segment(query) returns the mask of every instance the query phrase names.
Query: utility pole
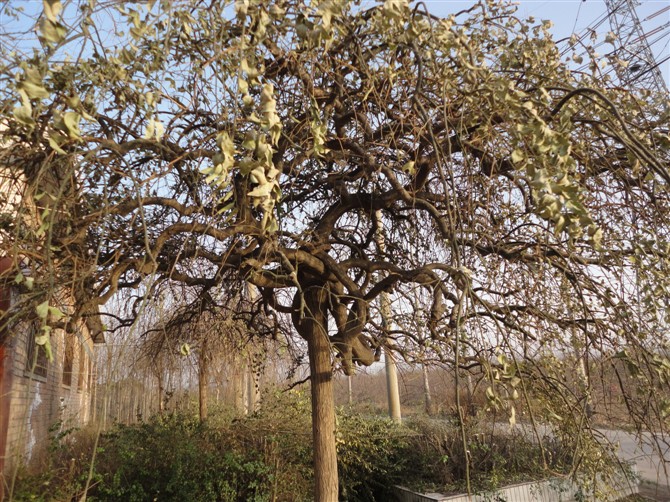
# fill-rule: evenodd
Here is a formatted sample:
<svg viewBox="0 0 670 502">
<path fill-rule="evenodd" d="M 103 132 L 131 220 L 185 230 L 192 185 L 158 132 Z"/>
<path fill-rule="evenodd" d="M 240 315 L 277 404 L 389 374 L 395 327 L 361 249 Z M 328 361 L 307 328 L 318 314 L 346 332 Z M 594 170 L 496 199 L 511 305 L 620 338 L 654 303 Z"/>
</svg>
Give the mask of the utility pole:
<svg viewBox="0 0 670 502">
<path fill-rule="evenodd" d="M 389 341 L 384 346 L 384 355 L 387 386 L 387 394 L 389 413 L 390 418 L 397 422 L 401 422 L 402 419 L 401 414 L 398 381 L 396 364 L 392 352 L 389 347 Z M 385 331 L 389 330 L 392 324 L 392 316 L 389 298 L 386 292 L 380 293 L 380 309 L 382 322 L 382 326 Z M 379 253 L 383 255 L 385 251 L 385 241 L 383 229 L 381 211 L 377 210 L 375 214 L 377 229 L 375 233 L 375 239 Z"/>
</svg>

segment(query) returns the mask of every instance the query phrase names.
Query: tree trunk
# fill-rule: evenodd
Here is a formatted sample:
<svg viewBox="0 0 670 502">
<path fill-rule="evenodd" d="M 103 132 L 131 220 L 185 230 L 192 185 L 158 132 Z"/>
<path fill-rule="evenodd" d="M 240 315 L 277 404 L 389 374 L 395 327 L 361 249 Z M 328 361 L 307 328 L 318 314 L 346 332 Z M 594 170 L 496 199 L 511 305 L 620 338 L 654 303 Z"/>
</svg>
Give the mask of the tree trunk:
<svg viewBox="0 0 670 502">
<path fill-rule="evenodd" d="M 308 343 L 311 377 L 312 419 L 314 450 L 315 484 L 315 501 L 320 502 L 336 502 L 338 498 L 338 479 L 335 434 L 335 412 L 333 394 L 332 374 L 330 344 L 324 333 L 318 328 Z"/>
<path fill-rule="evenodd" d="M 97 386 L 97 360 L 94 362 L 92 359 L 90 370 L 91 373 L 89 386 L 90 394 L 91 418 L 91 423 L 97 425 L 97 416 L 98 414 L 97 409 L 98 405 Z"/>
<path fill-rule="evenodd" d="M 400 406 L 400 402 L 398 381 L 396 365 L 392 352 L 385 346 L 384 353 L 387 388 L 387 394 L 389 417 L 396 422 L 401 422 L 402 418 Z"/>
<path fill-rule="evenodd" d="M 238 355 L 233 355 L 233 388 L 235 412 L 238 416 L 242 416 L 246 414 L 246 400 L 245 368 L 243 363 Z"/>
<path fill-rule="evenodd" d="M 423 381 L 425 404 L 425 410 L 427 415 L 431 416 L 433 412 L 432 397 L 429 382 L 429 376 L 427 366 L 424 364 L 422 364 Z"/>
<path fill-rule="evenodd" d="M 143 415 L 142 410 L 142 396 L 141 398 L 142 389 L 141 384 L 137 384 L 134 395 L 133 404 L 133 410 L 132 414 L 133 418 L 133 423 L 137 424 L 141 422 L 141 419 Z"/>
<path fill-rule="evenodd" d="M 254 370 L 252 365 L 249 363 L 248 368 L 247 390 L 248 400 L 248 409 L 249 413 L 254 413 L 259 410 L 260 396 L 260 376 L 258 372 Z"/>
<path fill-rule="evenodd" d="M 208 411 L 208 382 L 209 376 L 207 354 L 206 339 L 201 346 L 198 369 L 199 403 L 199 416 L 201 422 L 206 422 Z"/>
<path fill-rule="evenodd" d="M 251 347 L 251 354 L 248 359 L 247 366 L 249 373 L 247 383 L 248 409 L 249 413 L 254 413 L 258 411 L 260 407 L 260 383 L 262 368 L 262 366 L 253 364 L 255 354 L 257 355 L 258 348 L 253 345 Z M 258 291 L 252 284 L 248 283 L 246 289 L 248 298 L 251 303 L 255 303 L 258 297 Z"/>
<path fill-rule="evenodd" d="M 164 411 L 164 402 L 163 397 L 164 391 L 162 375 L 160 371 L 160 369 L 157 375 L 158 391 L 158 411 L 161 415 Z"/>
<path fill-rule="evenodd" d="M 327 332 L 326 294 L 322 288 L 314 286 L 304 290 L 304 316 L 301 320 L 298 314 L 294 314 L 294 323 L 301 336 L 307 340 L 310 370 L 315 482 L 314 501 L 319 502 L 338 502 L 338 478 L 335 433 L 335 412 L 332 375 L 331 348 Z"/>
</svg>

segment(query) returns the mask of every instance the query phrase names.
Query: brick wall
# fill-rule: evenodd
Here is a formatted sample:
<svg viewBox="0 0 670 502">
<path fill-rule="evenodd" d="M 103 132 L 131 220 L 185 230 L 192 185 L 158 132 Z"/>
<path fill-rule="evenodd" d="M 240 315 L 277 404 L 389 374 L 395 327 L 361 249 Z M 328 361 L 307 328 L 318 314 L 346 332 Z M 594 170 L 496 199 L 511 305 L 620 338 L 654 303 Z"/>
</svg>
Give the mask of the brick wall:
<svg viewBox="0 0 670 502">
<path fill-rule="evenodd" d="M 0 434 L 0 481 L 2 481 L 3 463 L 5 471 L 9 464 L 17 465 L 17 461 L 30 460 L 46 449 L 49 439 L 49 428 L 61 420 L 65 429 L 89 421 L 92 378 L 88 378 L 89 366 L 93 360 L 93 344 L 86 328 L 82 322 L 77 333 L 69 334 L 55 329 L 51 334 L 51 344 L 54 356 L 53 362 L 46 365 L 46 375 L 32 376 L 27 363 L 29 338 L 31 327 L 28 322 L 15 322 L 11 315 L 11 286 L 17 270 L 15 260 L 0 254 L 0 342 Z M 5 158 L 0 165 L 0 216 L 20 221 L 26 226 L 35 228 L 39 226 L 41 213 L 30 193 L 26 193 L 26 178 L 16 170 L 18 159 Z M 76 337 L 72 344 L 69 385 L 63 385 L 63 368 L 67 335 Z M 58 193 L 61 187 L 56 177 L 51 178 L 48 169 L 38 187 L 32 187 L 41 192 Z M 0 234 L 0 252 L 15 257 L 13 243 L 14 235 L 3 230 Z M 63 290 L 59 295 L 63 305 L 72 306 L 75 302 L 71 292 Z M 102 342 L 101 325 L 94 328 L 96 340 Z M 90 317 L 89 325 L 101 323 L 96 317 Z M 0 502 L 3 491 L 0 485 Z M 57 304 L 60 299 L 52 298 Z M 0 130 L 6 127 L 0 123 Z M 6 142 L 0 148 L 8 147 Z"/>
<path fill-rule="evenodd" d="M 89 421 L 91 406 L 91 387 L 93 383 L 88 377 L 90 365 L 92 364 L 93 345 L 85 327 L 81 326 L 79 333 L 66 333 L 62 330 L 54 330 L 51 335 L 51 344 L 54 360 L 46 365 L 46 376 L 33 374 L 28 359 L 31 328 L 28 323 L 18 323 L 13 329 L 9 341 L 12 358 L 9 420 L 5 454 L 6 464 L 15 466 L 19 462 L 28 462 L 37 458 L 46 451 L 49 444 L 50 428 L 55 428 L 55 432 L 84 424 Z M 70 337 L 73 342 L 74 350 L 70 351 L 73 359 L 70 385 L 64 385 L 63 372 L 65 353 L 65 337 Z"/>
</svg>

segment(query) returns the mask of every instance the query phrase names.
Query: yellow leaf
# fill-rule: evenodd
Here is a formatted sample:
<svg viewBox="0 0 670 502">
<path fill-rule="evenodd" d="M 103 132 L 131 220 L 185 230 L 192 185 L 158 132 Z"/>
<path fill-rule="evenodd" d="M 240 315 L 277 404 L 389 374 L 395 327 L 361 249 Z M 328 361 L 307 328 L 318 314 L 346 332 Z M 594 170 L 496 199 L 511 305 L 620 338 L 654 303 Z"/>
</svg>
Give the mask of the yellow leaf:
<svg viewBox="0 0 670 502">
<path fill-rule="evenodd" d="M 49 306 L 48 311 L 54 319 L 59 320 L 66 316 L 65 315 L 61 310 L 55 307 L 50 307 Z"/>
<path fill-rule="evenodd" d="M 518 149 L 515 149 L 511 154 L 511 161 L 516 164 L 524 160 L 525 158 L 523 151 Z"/>
<path fill-rule="evenodd" d="M 26 126 L 31 130 L 35 127 L 35 122 L 32 116 L 32 108 L 25 106 L 21 106 L 15 108 L 13 112 L 13 116 L 17 121 Z"/>
<path fill-rule="evenodd" d="M 60 0 L 43 0 L 43 4 L 44 14 L 47 19 L 53 22 L 56 22 L 61 11 L 62 7 Z"/>
<path fill-rule="evenodd" d="M 46 319 L 48 315 L 49 311 L 49 304 L 48 300 L 36 306 L 35 310 L 39 318 L 44 319 Z"/>
<path fill-rule="evenodd" d="M 66 36 L 67 32 L 66 28 L 60 23 L 56 22 L 46 19 L 44 19 L 40 25 L 40 33 L 42 37 L 47 43 L 52 44 L 57 44 L 63 40 Z"/>
</svg>

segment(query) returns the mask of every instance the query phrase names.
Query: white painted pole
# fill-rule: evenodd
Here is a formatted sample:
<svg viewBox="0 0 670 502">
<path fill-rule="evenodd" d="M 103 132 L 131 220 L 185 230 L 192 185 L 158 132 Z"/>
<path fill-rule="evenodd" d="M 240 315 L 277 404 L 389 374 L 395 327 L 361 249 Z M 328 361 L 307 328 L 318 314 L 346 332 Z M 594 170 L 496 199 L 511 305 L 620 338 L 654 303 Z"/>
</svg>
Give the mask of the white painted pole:
<svg viewBox="0 0 670 502">
<path fill-rule="evenodd" d="M 387 386 L 387 395 L 389 414 L 390 418 L 397 422 L 401 422 L 402 418 L 401 414 L 399 392 L 396 364 L 391 350 L 389 348 L 389 341 L 384 347 L 384 355 Z M 392 315 L 389 298 L 386 292 L 380 293 L 380 309 L 382 321 L 382 327 L 386 330 L 390 329 L 392 324 Z M 376 210 L 375 215 L 377 230 L 375 234 L 375 240 L 380 254 L 385 252 L 385 242 L 382 221 L 381 210 Z"/>
</svg>

